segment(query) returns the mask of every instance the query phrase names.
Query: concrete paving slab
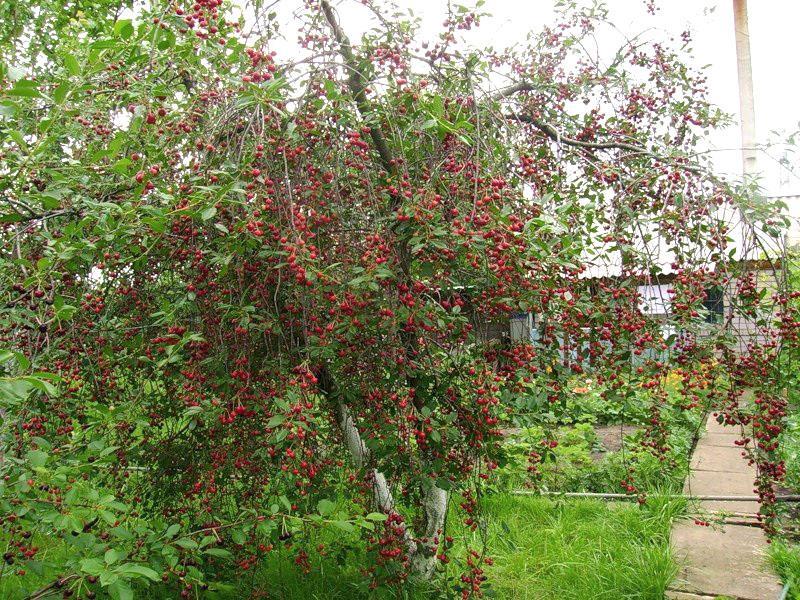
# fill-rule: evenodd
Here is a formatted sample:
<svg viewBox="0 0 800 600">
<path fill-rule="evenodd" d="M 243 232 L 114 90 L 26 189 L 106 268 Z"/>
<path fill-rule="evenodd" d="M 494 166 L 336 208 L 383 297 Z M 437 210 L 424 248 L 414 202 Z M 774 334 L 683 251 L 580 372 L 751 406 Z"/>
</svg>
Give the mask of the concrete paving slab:
<svg viewBox="0 0 800 600">
<path fill-rule="evenodd" d="M 711 496 L 750 496 L 755 497 L 755 471 L 751 468 L 741 468 L 741 464 L 747 466 L 745 461 L 739 455 L 730 457 L 736 460 L 728 469 L 740 468 L 738 472 L 730 470 L 726 471 L 692 470 L 684 485 L 684 493 L 696 496 L 706 495 Z M 700 501 L 696 507 L 699 513 L 708 512 L 742 513 L 756 514 L 760 507 L 757 501 Z M 704 450 L 698 447 L 698 451 Z"/>
<path fill-rule="evenodd" d="M 681 566 L 679 574 L 671 586 L 672 590 L 704 596 L 729 596 L 738 600 L 776 600 L 782 589 L 780 581 L 769 569 L 764 554 L 766 546 L 763 530 L 755 527 L 728 525 L 721 529 L 699 526 L 689 522 L 680 522 L 674 526 L 671 540 L 674 556 Z"/>
<path fill-rule="evenodd" d="M 684 492 L 696 495 L 723 495 L 727 496 L 731 495 L 744 496 L 754 495 L 755 486 L 754 481 L 755 477 L 753 471 L 744 473 L 734 472 L 722 472 L 698 470 L 692 471 L 684 486 Z"/>
<path fill-rule="evenodd" d="M 704 501 L 699 504 L 698 514 L 703 513 L 724 513 L 729 515 L 734 514 L 740 514 L 755 515 L 759 510 L 760 506 L 757 501 Z"/>
<path fill-rule="evenodd" d="M 698 445 L 728 447 L 741 448 L 734 443 L 742 438 L 739 434 L 724 433 L 706 433 L 701 439 Z"/>
<path fill-rule="evenodd" d="M 719 600 L 719 596 L 714 595 L 698 594 L 672 590 L 667 590 L 665 595 L 668 600 Z"/>
<path fill-rule="evenodd" d="M 741 437 L 742 429 L 740 425 L 726 425 L 718 423 L 715 417 L 711 414 L 706 423 L 706 431 L 709 433 L 735 435 Z"/>
<path fill-rule="evenodd" d="M 776 600 L 782 589 L 781 580 L 770 570 L 765 558 L 767 546 L 766 538 L 760 527 L 751 525 L 759 508 L 758 501 L 700 501 L 692 508 L 701 519 L 719 518 L 723 512 L 735 516 L 725 519 L 725 524 L 711 527 L 699 526 L 690 521 L 674 523 L 671 541 L 674 555 L 681 566 L 680 572 L 666 597 L 676 600 L 704 600 L 720 596 L 742 600 Z M 690 462 L 691 472 L 684 485 L 684 492 L 696 496 L 755 496 L 755 470 L 742 455 L 743 448 L 734 443 L 742 437 L 741 427 L 720 425 L 711 414 L 706 423 L 706 432 L 699 441 Z"/>
<path fill-rule="evenodd" d="M 751 480 L 755 478 L 755 473 L 752 466 L 749 465 L 747 459 L 742 456 L 742 450 L 735 447 L 724 447 L 702 444 L 697 447 L 690 463 L 690 467 L 695 470 L 718 471 L 752 474 Z"/>
</svg>

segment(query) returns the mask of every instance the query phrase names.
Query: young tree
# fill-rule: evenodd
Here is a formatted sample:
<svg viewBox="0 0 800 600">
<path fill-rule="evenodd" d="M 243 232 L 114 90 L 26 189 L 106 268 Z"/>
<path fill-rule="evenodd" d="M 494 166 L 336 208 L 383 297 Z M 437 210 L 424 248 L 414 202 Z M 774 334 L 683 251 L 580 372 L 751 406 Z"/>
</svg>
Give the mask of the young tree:
<svg viewBox="0 0 800 600">
<path fill-rule="evenodd" d="M 4 9 L 2 53 L 2 326 L 7 374 L 3 382 L 4 524 L 20 552 L 9 560 L 35 556 L 24 541 L 32 530 L 56 534 L 77 548 L 64 567 L 70 585 L 90 590 L 96 578 L 124 598 L 129 580 L 180 579 L 186 592 L 232 550 L 241 569 L 265 558 L 275 543 L 293 544 L 309 525 L 359 529 L 373 556 L 374 576 L 393 581 L 432 577 L 449 548 L 445 515 L 456 494 L 468 525 L 478 528 L 476 486 L 496 468 L 503 429 L 515 411 L 535 417 L 559 407 L 571 378 L 587 366 L 571 354 L 587 353 L 596 372 L 619 394 L 641 386 L 653 389 L 652 447 L 663 453 L 658 414 L 669 362 L 652 357 L 668 348 L 659 323 L 641 311 L 636 278 L 655 277 L 666 261 L 674 264 L 676 321 L 686 334 L 676 357 L 688 397 L 695 393 L 696 366 L 733 343 L 723 333 L 696 339 L 706 287 L 734 282 L 737 263 L 723 209 L 735 211 L 759 232 L 773 216 L 768 207 L 745 208 L 734 188 L 714 177 L 695 152 L 706 130 L 726 121 L 705 99 L 704 79 L 664 45 L 637 39 L 624 44 L 609 63 L 587 54 L 584 43 L 609 22 L 603 6 L 567 6 L 560 22 L 515 50 L 472 49 L 460 40 L 482 18 L 479 9 L 455 8 L 431 44 L 417 45 L 415 22 L 377 1 L 334 8 L 328 0 L 306 0 L 297 21 L 301 51 L 294 57 L 273 53 L 277 22 L 254 4 L 257 28 L 249 32 L 222 0 L 135 3 L 123 14 L 120 2 L 40 2 Z M 488 335 L 519 311 L 547 315 L 539 344 Z M 465 596 L 480 592 L 483 554 L 471 551 L 460 584 Z M 761 369 L 781 343 L 767 306 L 758 305 L 762 329 L 776 334 L 758 352 Z M 355 9 L 369 12 L 376 26 L 354 44 L 346 18 Z M 725 352 L 740 368 L 736 386 L 750 385 L 750 363 Z M 298 542 L 297 564 L 308 566 L 306 548 Z M 606 279 L 590 280 L 603 265 Z"/>
</svg>

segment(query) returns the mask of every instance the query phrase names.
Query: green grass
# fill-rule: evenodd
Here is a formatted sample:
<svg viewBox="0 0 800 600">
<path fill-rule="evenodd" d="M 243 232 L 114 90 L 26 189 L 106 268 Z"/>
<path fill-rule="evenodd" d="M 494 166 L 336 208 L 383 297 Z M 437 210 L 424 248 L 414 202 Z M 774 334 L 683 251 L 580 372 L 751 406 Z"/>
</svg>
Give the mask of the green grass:
<svg viewBox="0 0 800 600">
<path fill-rule="evenodd" d="M 663 599 L 664 591 L 676 572 L 668 544 L 671 521 L 685 510 L 685 503 L 653 496 L 644 507 L 633 503 L 610 503 L 597 500 L 552 500 L 543 498 L 496 494 L 484 499 L 482 515 L 487 524 L 486 539 L 494 565 L 487 568 L 491 597 L 513 600 Z M 280 600 L 440 599 L 458 597 L 451 591 L 449 595 L 439 587 L 408 589 L 401 591 L 385 589 L 370 590 L 361 570 L 367 566 L 363 552 L 354 545 L 335 543 L 335 534 L 327 530 L 311 543 L 325 542 L 329 554 L 322 558 L 311 552 L 312 572 L 304 575 L 293 563 L 294 553 L 279 551 L 252 570 L 240 572 L 225 585 L 230 591 L 207 595 L 213 598 L 266 598 Z M 29 575 L 14 584 L 7 576 L 2 598 L 21 598 L 23 588 L 28 592 L 53 576 L 49 572 L 45 578 Z M 149 588 L 141 597 L 154 598 L 177 598 L 175 590 Z M 464 537 L 464 532 L 458 530 L 460 518 L 454 511 L 449 520 L 457 540 Z M 481 548 L 479 533 L 468 533 L 466 537 L 472 547 Z M 449 575 L 456 576 L 461 572 L 455 562 L 449 566 Z M 451 553 L 454 560 L 459 554 L 457 546 Z M 800 565 L 800 557 L 794 554 L 795 566 Z M 59 552 L 56 546 L 47 552 Z"/>
<path fill-rule="evenodd" d="M 683 512 L 685 504 L 653 497 L 644 508 L 632 503 L 609 503 L 597 500 L 573 500 L 561 502 L 534 497 L 524 497 L 498 494 L 483 501 L 484 515 L 488 522 L 487 542 L 494 565 L 487 569 L 492 597 L 513 600 L 663 599 L 664 591 L 676 572 L 668 544 L 671 520 Z M 290 564 L 290 560 L 274 561 L 261 567 L 239 590 L 240 595 L 255 590 L 268 591 L 269 598 L 288 600 L 300 599 L 331 600 L 378 598 L 407 598 L 412 599 L 453 597 L 434 589 L 399 592 L 368 590 L 358 571 L 363 565 L 357 554 L 345 554 L 315 561 L 312 573 L 304 576 Z M 481 547 L 478 533 L 470 535 L 472 547 Z M 450 574 L 457 575 L 457 567 L 453 566 Z"/>
<path fill-rule="evenodd" d="M 499 598 L 520 599 L 601 599 L 645 598 L 662 599 L 666 587 L 677 571 L 668 547 L 671 518 L 680 510 L 676 504 L 653 500 L 651 506 L 642 507 L 632 504 L 619 504 L 585 500 L 556 503 L 541 499 L 500 496 L 487 502 L 486 506 L 492 519 L 489 542 L 496 565 L 490 572 L 490 580 Z"/>
<path fill-rule="evenodd" d="M 784 583 L 790 583 L 790 588 L 787 598 L 791 600 L 800 600 L 800 545 L 792 544 L 783 541 L 777 540 L 770 544 L 769 553 L 769 558 L 772 565 L 775 570 L 779 575 Z"/>
</svg>

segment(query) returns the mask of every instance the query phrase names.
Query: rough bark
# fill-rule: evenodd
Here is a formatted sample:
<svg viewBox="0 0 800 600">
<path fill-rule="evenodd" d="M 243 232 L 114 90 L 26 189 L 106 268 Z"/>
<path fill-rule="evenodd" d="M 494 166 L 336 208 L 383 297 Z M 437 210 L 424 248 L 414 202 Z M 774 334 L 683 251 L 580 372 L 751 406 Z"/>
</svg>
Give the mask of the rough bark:
<svg viewBox="0 0 800 600">
<path fill-rule="evenodd" d="M 446 515 L 448 503 L 448 492 L 438 487 L 432 480 L 428 479 L 423 483 L 422 497 L 423 523 L 421 535 L 418 537 L 416 550 L 411 557 L 411 572 L 418 578 L 428 580 L 433 576 L 436 566 L 436 555 Z"/>
<path fill-rule="evenodd" d="M 436 565 L 436 555 L 446 515 L 448 503 L 448 493 L 439 487 L 430 479 L 424 479 L 422 486 L 422 524 L 421 531 L 415 532 L 413 536 L 409 528 L 404 529 L 404 539 L 409 558 L 412 575 L 417 578 L 427 580 L 434 576 Z M 364 444 L 347 405 L 340 400 L 337 404 L 338 422 L 346 445 L 353 458 L 354 464 L 359 468 L 366 468 L 369 462 L 369 451 Z M 387 514 L 396 510 L 393 495 L 385 476 L 378 469 L 372 468 L 368 470 L 372 479 L 373 495 L 375 509 Z"/>
<path fill-rule="evenodd" d="M 428 580 L 434 575 L 436 566 L 436 554 L 448 507 L 448 493 L 439 487 L 430 479 L 424 479 L 422 486 L 422 499 L 420 505 L 422 512 L 422 524 L 420 532 L 413 532 L 407 526 L 404 532 L 404 540 L 409 560 L 412 576 L 419 579 Z M 372 483 L 373 503 L 376 510 L 388 514 L 395 511 L 395 501 L 389 484 L 384 474 L 374 467 L 370 468 L 370 453 L 362 439 L 349 408 L 336 392 L 331 374 L 323 367 L 319 376 L 320 389 L 330 398 L 336 402 L 337 420 L 345 444 L 356 467 L 360 469 L 367 469 Z"/>
</svg>

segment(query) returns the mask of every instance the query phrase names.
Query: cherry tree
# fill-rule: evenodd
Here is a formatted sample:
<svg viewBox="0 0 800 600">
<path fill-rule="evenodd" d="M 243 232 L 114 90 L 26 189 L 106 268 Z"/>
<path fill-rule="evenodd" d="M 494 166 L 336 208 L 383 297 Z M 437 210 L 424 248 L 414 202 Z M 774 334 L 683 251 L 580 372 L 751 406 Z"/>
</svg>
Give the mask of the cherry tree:
<svg viewBox="0 0 800 600">
<path fill-rule="evenodd" d="M 91 595 L 98 584 L 125 598 L 131 581 L 180 581 L 184 594 L 213 582 L 209 574 L 232 557 L 240 569 L 251 569 L 279 544 L 294 547 L 299 568 L 309 569 L 308 527 L 334 527 L 363 540 L 376 581 L 429 580 L 450 557 L 449 506 L 473 529 L 480 527 L 478 491 L 500 461 L 504 427 L 561 409 L 574 376 L 589 370 L 616 395 L 647 389 L 653 398 L 647 442 L 655 454 L 666 452 L 660 412 L 670 368 L 680 371 L 688 411 L 702 388 L 729 420 L 749 422 L 734 400 L 744 387 L 757 387 L 760 422 L 769 421 L 758 459 L 765 468 L 764 497 L 782 471 L 773 446 L 783 414 L 775 357 L 797 330 L 786 296 L 765 297 L 740 270 L 751 246 L 768 252 L 781 231 L 775 207 L 754 201 L 752 191 L 721 181 L 696 151 L 707 131 L 728 119 L 707 101 L 703 74 L 688 67 L 683 49 L 643 38 L 626 41 L 608 61 L 586 51 L 589 40 L 611 23 L 604 6 L 567 4 L 558 22 L 513 50 L 474 48 L 465 41 L 482 18 L 481 8 L 454 7 L 437 38 L 420 44 L 416 22 L 388 3 L 306 0 L 294 18 L 301 48 L 291 57 L 273 51 L 281 30 L 265 2 L 252 5 L 255 28 L 223 0 L 126 3 L 37 1 L 12 10 L 1 26 L 2 236 L 3 452 L 2 518 L 16 549 L 5 560 L 20 565 L 37 554 L 27 541 L 32 531 L 54 534 L 76 547 L 57 583 Z M 765 340 L 740 353 L 729 326 L 706 332 L 701 311 L 709 286 L 739 286 L 729 313 L 753 321 Z M 675 274 L 672 304 L 679 341 L 665 339 L 661 322 L 642 311 L 638 287 L 667 269 Z M 478 593 L 485 578 L 483 549 L 467 548 L 458 583 L 465 597 Z M 520 311 L 544 317 L 538 342 L 495 335 Z M 374 27 L 356 41 L 348 30 L 348 14 L 368 14 Z M 733 245 L 731 213 L 741 220 L 745 249 Z M 730 384 L 707 390 L 712 377 Z M 622 484 L 637 493 L 634 476 Z"/>
</svg>

